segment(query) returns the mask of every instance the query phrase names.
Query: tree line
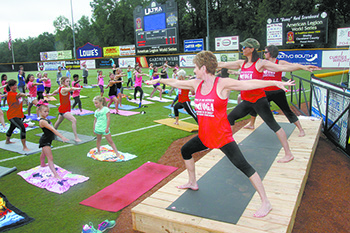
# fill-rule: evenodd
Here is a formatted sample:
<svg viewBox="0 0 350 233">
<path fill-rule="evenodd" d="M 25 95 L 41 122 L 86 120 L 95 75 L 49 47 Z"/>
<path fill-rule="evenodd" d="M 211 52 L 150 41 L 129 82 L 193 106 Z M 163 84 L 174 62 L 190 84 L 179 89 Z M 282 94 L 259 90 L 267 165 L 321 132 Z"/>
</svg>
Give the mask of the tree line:
<svg viewBox="0 0 350 233">
<path fill-rule="evenodd" d="M 295 15 L 305 15 L 326 12 L 328 16 L 328 43 L 324 45 L 312 45 L 326 47 L 336 47 L 336 36 L 337 28 L 350 26 L 350 0 L 291 0 L 287 1 L 277 0 L 208 0 L 210 43 L 211 51 L 215 46 L 215 37 L 239 35 L 241 40 L 250 37 L 258 39 L 262 45 L 266 45 L 266 23 L 268 18 L 285 17 Z M 102 47 L 134 44 L 133 10 L 139 5 L 144 6 L 149 5 L 151 1 L 139 0 L 93 0 L 90 4 L 93 12 L 91 18 L 83 16 L 74 24 L 76 47 L 82 46 L 88 42 Z M 12 41 L 16 62 L 40 61 L 40 52 L 48 51 L 73 50 L 73 28 L 69 19 L 64 16 L 59 16 L 53 23 L 55 30 L 54 34 L 45 32 L 36 37 L 16 39 Z M 179 17 L 179 34 L 181 43 L 187 39 L 206 38 L 207 30 L 206 0 L 177 0 Z M 8 48 L 7 42 L 1 42 L 0 47 L 0 63 L 12 63 L 12 55 Z M 165 3 L 167 0 L 158 0 L 157 3 Z M 180 43 L 180 51 L 183 47 Z"/>
</svg>

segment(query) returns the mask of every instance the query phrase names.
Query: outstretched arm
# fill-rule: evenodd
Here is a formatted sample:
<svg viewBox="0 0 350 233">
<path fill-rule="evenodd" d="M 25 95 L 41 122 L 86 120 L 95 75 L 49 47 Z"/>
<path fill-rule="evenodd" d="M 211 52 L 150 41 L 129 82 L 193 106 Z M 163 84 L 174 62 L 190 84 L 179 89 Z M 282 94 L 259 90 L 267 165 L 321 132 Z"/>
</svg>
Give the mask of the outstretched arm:
<svg viewBox="0 0 350 233">
<path fill-rule="evenodd" d="M 303 70 L 311 72 L 315 70 L 320 70 L 322 69 L 318 67 L 313 65 L 303 65 L 295 63 L 281 62 L 280 64 L 276 64 L 270 61 L 266 60 L 260 60 L 257 65 L 261 67 L 257 68 L 258 70 L 264 69 L 275 72 L 290 72 L 298 70 Z"/>
<path fill-rule="evenodd" d="M 241 68 L 243 66 L 244 62 L 244 60 L 236 60 L 238 61 L 228 62 L 218 62 L 218 68 L 224 68 L 236 70 Z"/>
<path fill-rule="evenodd" d="M 196 79 L 190 80 L 185 80 L 167 79 L 163 79 L 159 78 L 161 79 L 149 80 L 145 81 L 146 84 L 150 85 L 154 85 L 157 83 L 159 83 L 171 86 L 177 88 L 184 89 L 188 89 L 194 91 L 199 84 L 200 82 L 201 81 Z"/>
<path fill-rule="evenodd" d="M 70 140 L 66 138 L 60 133 L 52 126 L 45 120 L 40 120 L 39 122 L 39 126 L 42 128 L 46 128 L 53 132 L 56 135 L 61 138 L 63 142 L 66 142 Z"/>
</svg>

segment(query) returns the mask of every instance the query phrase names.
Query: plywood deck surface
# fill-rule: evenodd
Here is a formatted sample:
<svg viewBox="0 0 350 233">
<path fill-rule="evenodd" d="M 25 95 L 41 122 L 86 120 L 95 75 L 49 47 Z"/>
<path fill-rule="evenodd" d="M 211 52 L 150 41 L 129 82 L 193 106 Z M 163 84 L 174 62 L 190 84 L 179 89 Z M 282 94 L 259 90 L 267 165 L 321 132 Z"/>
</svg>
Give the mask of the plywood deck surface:
<svg viewBox="0 0 350 233">
<path fill-rule="evenodd" d="M 300 203 L 311 165 L 312 160 L 319 138 L 321 126 L 321 121 L 305 119 L 299 119 L 307 135 L 303 137 L 298 137 L 299 132 L 297 127 L 288 139 L 289 145 L 295 158 L 293 161 L 283 164 L 276 162 L 285 155 L 282 148 L 276 159 L 270 168 L 263 181 L 268 197 L 273 207 L 269 215 L 263 218 L 254 218 L 253 214 L 260 206 L 260 198 L 256 192 L 237 224 L 226 223 L 166 210 L 167 207 L 186 191 L 177 189 L 176 186 L 186 183 L 188 180 L 187 170 L 183 172 L 176 177 L 138 205 L 132 209 L 133 225 L 134 229 L 143 232 L 210 232 L 291 232 L 298 207 Z M 196 171 L 197 179 L 199 179 L 225 155 L 221 151 L 215 149 L 196 162 Z M 242 129 L 233 136 L 238 144 L 254 131 L 246 129 Z M 288 122 L 287 118 L 283 115 L 275 117 L 278 122 Z M 255 127 L 257 128 L 263 122 L 258 116 Z"/>
</svg>

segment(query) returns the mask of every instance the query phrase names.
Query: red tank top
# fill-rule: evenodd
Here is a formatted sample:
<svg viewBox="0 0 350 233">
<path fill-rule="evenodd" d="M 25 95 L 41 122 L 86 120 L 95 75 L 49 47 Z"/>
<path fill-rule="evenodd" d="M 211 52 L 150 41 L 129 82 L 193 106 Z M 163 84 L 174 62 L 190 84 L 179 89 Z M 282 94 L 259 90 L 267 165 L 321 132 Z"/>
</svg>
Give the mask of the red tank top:
<svg viewBox="0 0 350 233">
<path fill-rule="evenodd" d="M 241 69 L 240 76 L 239 80 L 247 80 L 258 79 L 262 80 L 263 72 L 259 72 L 256 68 L 256 60 L 249 68 L 245 68 L 245 66 L 246 62 L 245 61 Z M 254 103 L 261 98 L 266 96 L 264 91 L 261 87 L 260 89 L 257 89 L 245 91 L 241 91 L 241 96 L 242 100 L 249 101 L 249 102 Z"/>
<path fill-rule="evenodd" d="M 266 70 L 264 70 L 263 75 L 263 80 L 269 80 L 278 81 L 282 81 L 282 72 L 274 72 Z M 281 89 L 276 86 L 272 86 L 264 88 L 265 91 L 274 91 L 279 90 Z M 277 58 L 275 64 L 278 64 L 278 61 Z"/>
<path fill-rule="evenodd" d="M 70 94 L 68 91 L 68 94 L 64 96 L 61 93 L 62 87 L 59 88 L 59 93 L 60 105 L 58 109 L 59 113 L 63 113 L 70 112 L 71 110 Z"/>
<path fill-rule="evenodd" d="M 184 103 L 185 102 L 190 101 L 189 96 L 188 98 L 189 90 L 183 89 L 178 89 L 178 94 L 179 94 L 178 98 L 178 102 L 180 103 Z"/>
<path fill-rule="evenodd" d="M 10 91 L 7 96 L 7 100 L 9 108 L 7 112 L 7 116 L 8 120 L 9 120 L 16 117 L 19 118 L 24 118 L 22 107 L 23 104 L 22 97 L 18 99 L 16 98 L 17 94 L 17 92 L 14 92 Z"/>
<path fill-rule="evenodd" d="M 197 89 L 194 102 L 195 102 L 195 108 L 198 118 L 199 131 L 198 135 L 200 139 L 205 146 L 209 148 L 220 148 L 225 145 L 233 141 L 232 132 L 230 124 L 227 118 L 227 105 L 228 99 L 221 99 L 217 94 L 217 84 L 219 79 L 218 76 L 215 80 L 213 87 L 209 94 L 205 95 L 202 95 L 201 92 L 203 81 L 199 84 Z"/>
</svg>

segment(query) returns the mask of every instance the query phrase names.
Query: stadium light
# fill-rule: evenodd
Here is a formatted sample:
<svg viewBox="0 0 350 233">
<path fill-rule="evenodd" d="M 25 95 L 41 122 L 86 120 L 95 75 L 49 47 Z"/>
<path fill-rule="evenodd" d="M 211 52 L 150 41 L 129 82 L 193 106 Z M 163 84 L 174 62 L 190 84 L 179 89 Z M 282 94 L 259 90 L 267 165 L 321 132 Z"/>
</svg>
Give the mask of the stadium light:
<svg viewBox="0 0 350 233">
<path fill-rule="evenodd" d="M 70 0 L 71 6 L 71 10 L 72 24 L 73 38 L 74 50 L 73 52 L 75 60 L 76 58 L 76 51 L 75 36 L 75 29 L 74 24 L 73 13 L 72 0 Z"/>
</svg>

